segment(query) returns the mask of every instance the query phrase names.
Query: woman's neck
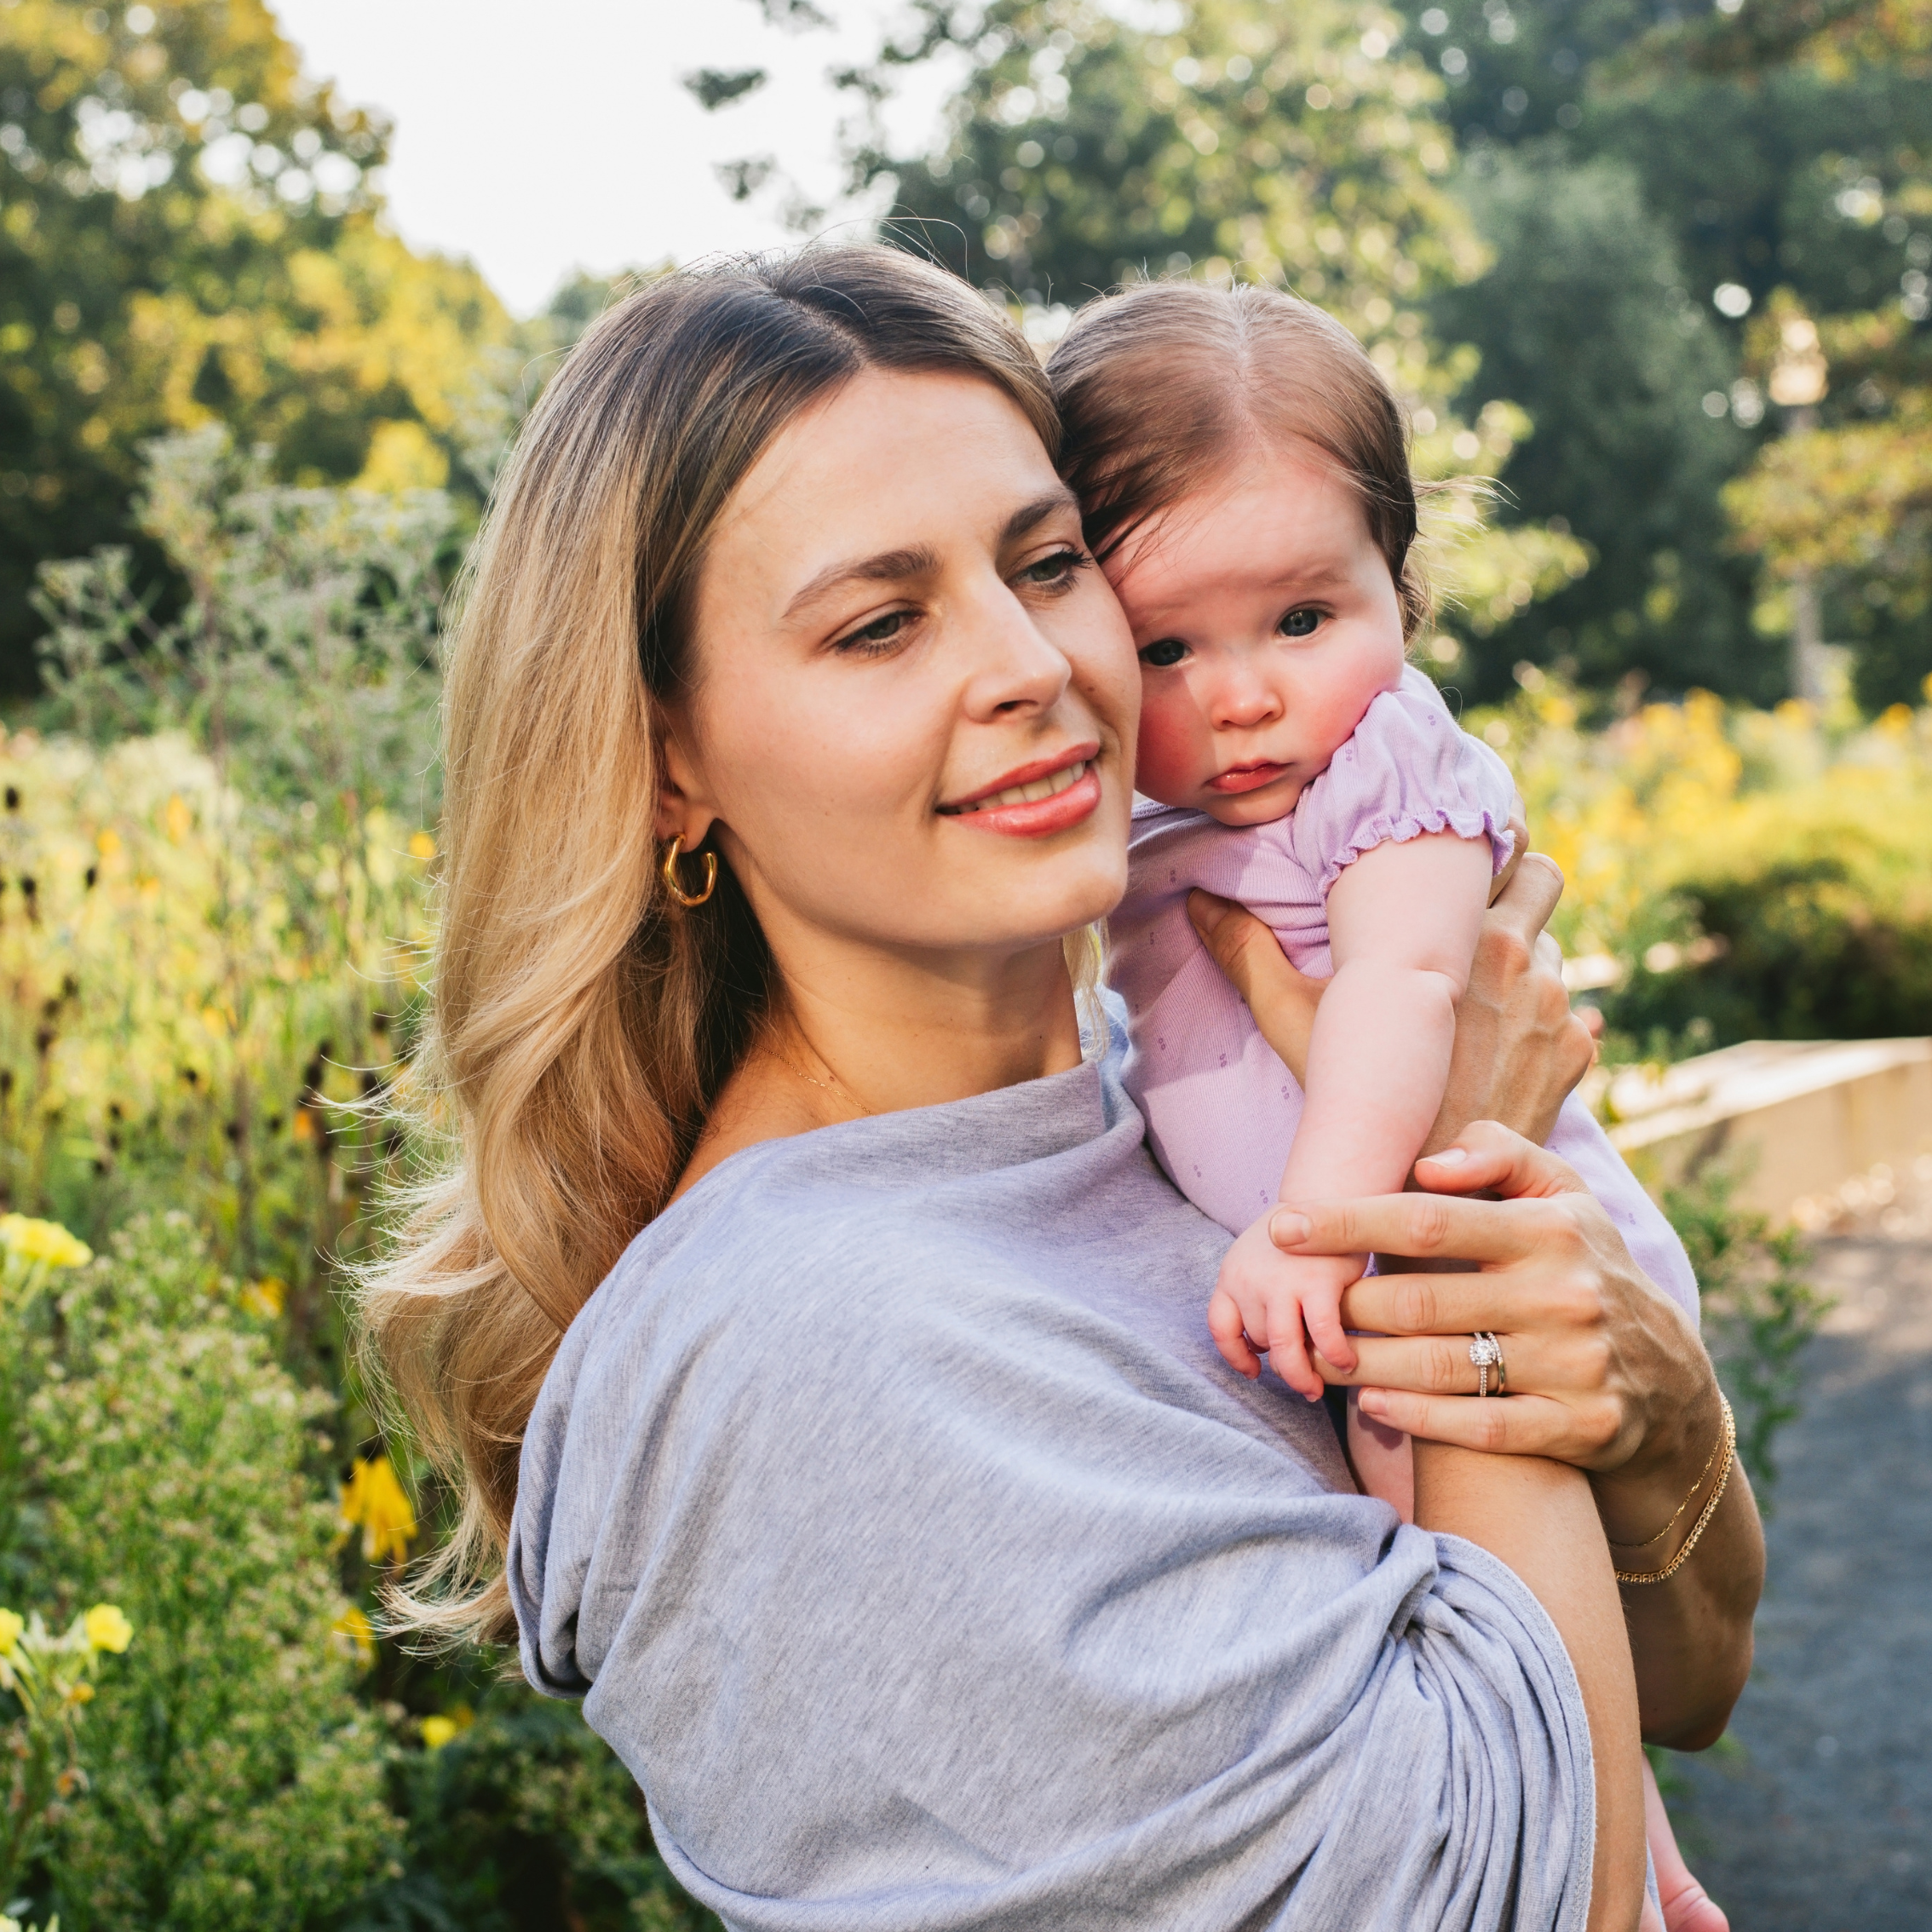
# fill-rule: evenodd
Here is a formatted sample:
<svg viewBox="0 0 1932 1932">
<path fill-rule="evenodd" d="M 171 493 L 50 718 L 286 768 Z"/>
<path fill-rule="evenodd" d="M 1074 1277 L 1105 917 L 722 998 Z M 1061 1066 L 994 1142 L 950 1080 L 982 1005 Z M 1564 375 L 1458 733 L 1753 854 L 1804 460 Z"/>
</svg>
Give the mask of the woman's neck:
<svg viewBox="0 0 1932 1932">
<path fill-rule="evenodd" d="M 934 963 L 824 946 L 789 959 L 779 953 L 783 1003 L 720 1095 L 673 1199 L 730 1155 L 750 1145 L 855 1118 L 949 1102 L 1067 1070 L 1082 1059 L 1078 1011 L 1061 945 L 1055 941 L 999 959 L 977 954 Z"/>
</svg>

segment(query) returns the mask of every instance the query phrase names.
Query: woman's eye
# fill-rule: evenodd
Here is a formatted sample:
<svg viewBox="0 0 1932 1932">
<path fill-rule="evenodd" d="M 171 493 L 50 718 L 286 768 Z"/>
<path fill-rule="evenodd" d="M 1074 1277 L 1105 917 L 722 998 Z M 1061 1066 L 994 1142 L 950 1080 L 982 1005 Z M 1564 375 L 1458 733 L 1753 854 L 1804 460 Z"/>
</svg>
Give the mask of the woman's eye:
<svg viewBox="0 0 1932 1932">
<path fill-rule="evenodd" d="M 1287 612 L 1281 619 L 1278 627 L 1281 634 L 1292 638 L 1302 638 L 1312 635 L 1322 621 L 1323 612 L 1311 608 L 1297 608 Z"/>
<path fill-rule="evenodd" d="M 899 610 L 875 619 L 839 640 L 834 648 L 841 652 L 856 652 L 861 655 L 880 652 L 899 641 L 903 630 L 912 619 L 914 613 Z"/>
<path fill-rule="evenodd" d="M 1142 664 L 1151 668 L 1170 668 L 1179 664 L 1187 654 L 1187 647 L 1178 639 L 1163 639 L 1156 641 L 1142 648 L 1138 654 Z"/>
<path fill-rule="evenodd" d="M 1090 563 L 1090 559 L 1081 550 L 1069 549 L 1051 555 L 1023 569 L 1020 573 L 1021 583 L 1044 588 L 1062 588 L 1067 586 Z"/>
</svg>

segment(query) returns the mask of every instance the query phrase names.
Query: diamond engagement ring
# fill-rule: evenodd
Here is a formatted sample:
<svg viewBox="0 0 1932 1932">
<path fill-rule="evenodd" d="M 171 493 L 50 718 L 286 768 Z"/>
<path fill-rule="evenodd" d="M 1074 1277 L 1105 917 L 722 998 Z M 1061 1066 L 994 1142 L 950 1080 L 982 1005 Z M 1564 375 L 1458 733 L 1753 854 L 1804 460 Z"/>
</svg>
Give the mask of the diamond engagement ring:
<svg viewBox="0 0 1932 1932">
<path fill-rule="evenodd" d="M 1499 1395 L 1504 1393 L 1504 1376 L 1502 1350 L 1494 1332 L 1477 1331 L 1473 1337 L 1469 1348 L 1469 1360 L 1478 1368 L 1478 1396 L 1486 1397 L 1490 1394 L 1489 1377 L 1491 1368 L 1495 1370 L 1495 1393 Z"/>
</svg>

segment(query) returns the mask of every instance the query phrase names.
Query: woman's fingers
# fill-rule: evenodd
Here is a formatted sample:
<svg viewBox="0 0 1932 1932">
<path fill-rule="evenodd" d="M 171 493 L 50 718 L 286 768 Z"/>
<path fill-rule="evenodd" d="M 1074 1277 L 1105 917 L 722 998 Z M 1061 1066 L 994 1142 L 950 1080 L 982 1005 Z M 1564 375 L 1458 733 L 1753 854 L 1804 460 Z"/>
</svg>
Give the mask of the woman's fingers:
<svg viewBox="0 0 1932 1932">
<path fill-rule="evenodd" d="M 1336 1386 L 1397 1388 L 1414 1393 L 1477 1397 L 1479 1388 L 1479 1371 L 1468 1354 L 1475 1329 L 1460 1333 L 1403 1336 L 1358 1336 L 1353 1338 L 1358 1362 L 1354 1371 L 1343 1371 L 1320 1354 L 1316 1360 L 1327 1383 Z M 1498 1330 L 1498 1335 L 1509 1389 L 1540 1387 L 1545 1380 L 1544 1351 L 1531 1342 Z M 1492 1370 L 1487 1384 L 1494 1392 L 1498 1378 Z"/>
<path fill-rule="evenodd" d="M 1516 932 L 1527 950 L 1531 950 L 1560 900 L 1566 883 L 1560 867 L 1544 854 L 1526 852 L 1503 890 L 1495 896 L 1492 910 L 1495 922 Z"/>
<path fill-rule="evenodd" d="M 1497 1193 L 1507 1199 L 1588 1192 L 1576 1170 L 1554 1153 L 1493 1121 L 1478 1121 L 1463 1130 L 1451 1147 L 1417 1160 L 1414 1175 L 1420 1186 L 1431 1192 L 1463 1194 L 1482 1191 Z"/>
<path fill-rule="evenodd" d="M 1507 888 L 1520 868 L 1528 848 L 1527 808 L 1519 791 L 1513 794 L 1508 828 L 1512 836 L 1512 854 L 1504 869 L 1493 879 L 1488 901 L 1493 905 Z"/>
<path fill-rule="evenodd" d="M 1446 1257 L 1477 1262 L 1509 1263 L 1534 1254 L 1550 1259 L 1550 1246 L 1573 1227 L 1570 1195 L 1544 1200 L 1475 1201 L 1414 1193 L 1332 1203 L 1287 1205 L 1271 1214 L 1268 1237 L 1286 1254 L 1340 1255 L 1364 1251 L 1418 1258 Z"/>
<path fill-rule="evenodd" d="M 1544 1456 L 1559 1461 L 1578 1461 L 1583 1436 L 1573 1410 L 1561 1401 L 1524 1394 L 1486 1400 L 1458 1395 L 1431 1396 L 1404 1389 L 1364 1388 L 1359 1399 L 1363 1413 L 1411 1435 L 1485 1452 Z"/>
<path fill-rule="evenodd" d="M 1216 963 L 1247 1004 L 1263 1038 L 1299 1080 L 1305 1080 L 1308 1045 L 1317 1008 L 1327 982 L 1303 976 L 1286 957 L 1270 929 L 1240 906 L 1196 888 L 1187 895 L 1188 918 Z"/>
</svg>

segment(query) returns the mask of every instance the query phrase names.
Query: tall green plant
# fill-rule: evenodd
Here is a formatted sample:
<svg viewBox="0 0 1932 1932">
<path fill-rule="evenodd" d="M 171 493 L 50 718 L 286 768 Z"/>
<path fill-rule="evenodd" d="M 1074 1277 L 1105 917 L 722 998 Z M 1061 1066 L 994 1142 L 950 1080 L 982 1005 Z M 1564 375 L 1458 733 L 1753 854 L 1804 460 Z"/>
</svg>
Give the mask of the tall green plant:
<svg viewBox="0 0 1932 1932">
<path fill-rule="evenodd" d="M 337 1521 L 314 1481 L 332 1399 L 298 1387 L 277 1364 L 266 1320 L 249 1312 L 182 1216 L 140 1221 L 53 1299 L 0 1301 L 0 1375 L 34 1374 L 21 1431 L 26 1506 L 14 1515 L 11 1556 L 37 1578 L 37 1601 L 79 1606 L 112 1598 L 139 1635 L 87 1705 L 88 1800 L 60 1818 L 29 1889 L 36 1906 L 57 1910 L 69 1932 L 139 1926 L 164 1932 L 319 1926 L 363 1893 L 392 1860 L 400 1833 L 382 1798 L 388 1745 L 379 1722 L 355 1698 L 354 1669 L 331 1631 L 345 1608 L 332 1567 Z"/>
</svg>

